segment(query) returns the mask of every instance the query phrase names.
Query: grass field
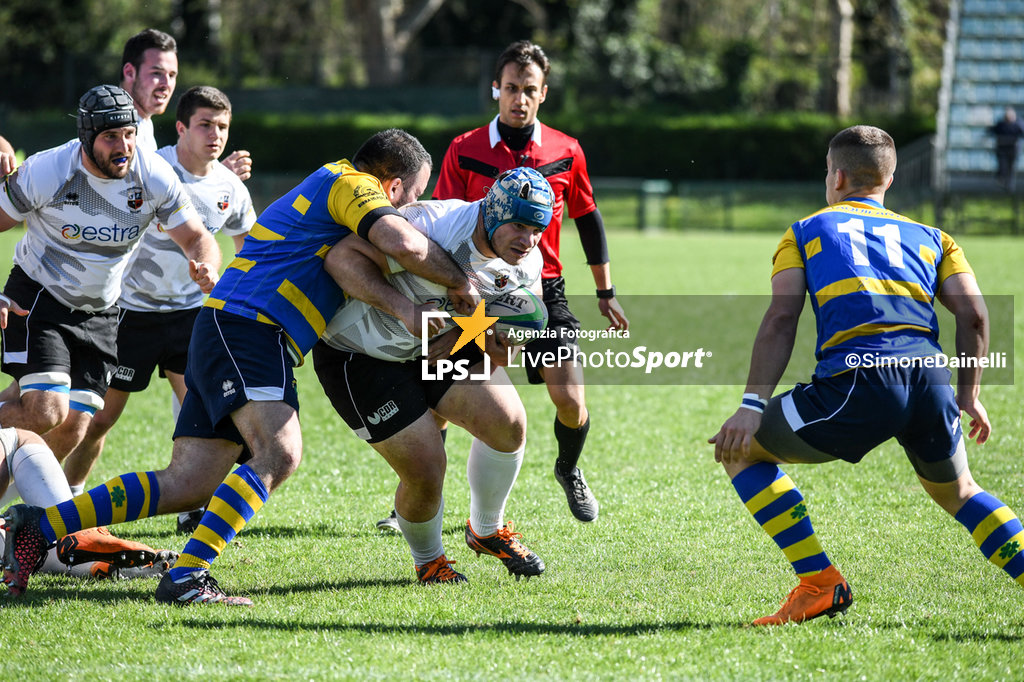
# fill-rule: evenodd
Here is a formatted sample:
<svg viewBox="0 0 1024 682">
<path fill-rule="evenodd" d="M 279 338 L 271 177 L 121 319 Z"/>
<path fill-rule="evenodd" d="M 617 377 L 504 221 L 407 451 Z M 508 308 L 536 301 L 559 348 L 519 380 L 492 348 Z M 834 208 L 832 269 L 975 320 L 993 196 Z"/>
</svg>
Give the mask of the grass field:
<svg viewBox="0 0 1024 682">
<path fill-rule="evenodd" d="M 587 397 L 594 421 L 582 464 L 601 502 L 601 518 L 587 526 L 572 520 L 553 474 L 552 410 L 542 387 L 520 387 L 530 418 L 527 457 L 506 513 L 548 566 L 541 577 L 516 583 L 495 560 L 472 556 L 460 537 L 469 508 L 465 473 L 466 433 L 452 432 L 446 493 L 445 548 L 471 582 L 464 586 L 419 588 L 403 540 L 376 532 L 372 523 L 389 510 L 396 479 L 379 456 L 352 435 L 327 404 L 308 365 L 299 373 L 305 452 L 303 464 L 217 562 L 213 571 L 226 589 L 253 597 L 255 608 L 169 607 L 153 602 L 154 581 L 92 582 L 53 577 L 34 577 L 28 596 L 0 607 L 0 669 L 3 679 L 444 679 L 577 680 L 604 679 L 1022 679 L 1018 657 L 1024 638 L 1024 592 L 982 557 L 963 528 L 925 497 L 901 451 L 889 443 L 858 464 L 787 468 L 804 493 L 822 544 L 853 586 L 855 605 L 840 618 L 769 630 L 747 628 L 751 619 L 772 612 L 794 583 L 790 567 L 741 506 L 705 441 L 738 404 L 740 386 L 589 386 Z M 614 232 L 610 238 L 615 283 L 622 294 L 766 295 L 770 260 L 778 235 Z M 170 454 L 169 390 L 162 383 L 131 400 L 125 417 L 112 433 L 92 484 L 124 471 L 161 468 Z M 969 449 L 976 478 L 1004 501 L 1024 513 L 1021 394 L 1015 385 L 1000 385 L 982 393 L 996 429 L 990 443 Z M 971 238 L 962 240 L 986 292 L 1024 298 L 1024 243 L 1008 238 Z M 117 533 L 180 550 L 170 517 L 119 526 Z M 593 286 L 571 229 L 563 240 L 570 293 L 590 296 Z M 749 332 L 720 331 L 749 349 Z M 16 235 L 7 234 L 0 246 L 9 250 Z"/>
</svg>

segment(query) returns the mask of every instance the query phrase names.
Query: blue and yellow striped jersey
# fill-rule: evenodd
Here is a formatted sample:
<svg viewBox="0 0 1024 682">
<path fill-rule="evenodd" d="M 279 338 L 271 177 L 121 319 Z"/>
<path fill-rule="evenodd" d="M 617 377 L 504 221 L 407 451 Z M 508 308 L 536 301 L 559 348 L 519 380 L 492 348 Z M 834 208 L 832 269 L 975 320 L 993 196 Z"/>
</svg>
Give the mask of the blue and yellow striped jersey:
<svg viewBox="0 0 1024 682">
<path fill-rule="evenodd" d="M 848 353 L 914 357 L 930 356 L 940 352 L 934 298 L 944 280 L 952 274 L 973 272 L 962 251 L 949 235 L 888 210 L 874 200 L 857 198 L 834 204 L 793 224 L 783 237 L 773 258 L 773 275 L 788 268 L 803 268 L 817 325 L 816 376 L 832 376 L 850 368 L 844 360 Z"/>
<path fill-rule="evenodd" d="M 373 222 L 389 213 L 397 214 L 377 177 L 356 171 L 347 159 L 324 165 L 263 211 L 245 239 L 243 248 L 229 265 L 205 304 L 241 316 L 280 326 L 287 336 L 298 365 L 326 328 L 326 323 L 343 303 L 343 293 L 324 268 L 324 258 L 331 247 L 341 239 L 354 232 L 365 238 Z"/>
</svg>

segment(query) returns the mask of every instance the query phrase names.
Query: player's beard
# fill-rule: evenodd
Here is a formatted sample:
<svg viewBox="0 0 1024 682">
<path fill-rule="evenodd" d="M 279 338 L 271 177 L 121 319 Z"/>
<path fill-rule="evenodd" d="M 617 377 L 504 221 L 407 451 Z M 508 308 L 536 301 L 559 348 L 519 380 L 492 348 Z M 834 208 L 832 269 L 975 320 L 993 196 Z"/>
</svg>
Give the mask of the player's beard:
<svg viewBox="0 0 1024 682">
<path fill-rule="evenodd" d="M 134 150 L 126 152 L 119 152 L 113 153 L 102 158 L 98 157 L 95 159 L 97 167 L 104 176 L 111 179 L 122 179 L 126 176 L 130 168 L 134 153 Z M 115 165 L 111 159 L 121 157 L 122 156 L 127 156 L 127 162 L 122 166 Z"/>
</svg>

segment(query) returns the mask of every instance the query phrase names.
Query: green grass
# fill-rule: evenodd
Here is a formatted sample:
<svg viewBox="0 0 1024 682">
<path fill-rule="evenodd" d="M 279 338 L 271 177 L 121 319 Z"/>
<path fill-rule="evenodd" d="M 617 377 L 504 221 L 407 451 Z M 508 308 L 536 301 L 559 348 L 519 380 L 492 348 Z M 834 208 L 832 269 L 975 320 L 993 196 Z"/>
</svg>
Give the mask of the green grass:
<svg viewBox="0 0 1024 682">
<path fill-rule="evenodd" d="M 1023 593 L 1002 572 L 984 561 L 963 529 L 925 497 L 900 450 L 888 443 L 859 464 L 787 468 L 804 493 L 825 548 L 850 581 L 857 601 L 844 617 L 770 630 L 753 630 L 743 624 L 774 609 L 793 583 L 792 570 L 744 510 L 705 442 L 738 404 L 739 386 L 587 386 L 593 425 L 582 463 L 602 505 L 600 519 L 586 526 L 572 520 L 553 476 L 552 410 L 542 386 L 521 386 L 530 419 L 526 461 L 506 513 L 548 565 L 544 576 L 516 583 L 494 560 L 472 556 L 460 537 L 469 506 L 464 464 L 469 436 L 453 429 L 446 492 L 445 544 L 470 585 L 424 589 L 415 585 L 411 562 L 401 538 L 376 533 L 371 523 L 388 511 L 396 479 L 381 458 L 351 434 L 323 397 L 310 367 L 299 369 L 305 462 L 216 563 L 214 573 L 228 590 L 252 596 L 255 608 L 167 607 L 153 602 L 154 581 L 93 582 L 54 577 L 35 577 L 26 598 L 1 604 L 0 624 L 4 680 L 152 678 L 269 679 L 1020 679 L 1018 656 L 1024 636 Z M 777 234 L 666 233 L 647 235 L 621 231 L 610 234 L 614 281 L 622 294 L 765 295 Z M 97 483 L 122 471 L 161 468 L 170 455 L 169 390 L 157 381 L 149 391 L 132 398 L 91 481 Z M 969 447 L 976 479 L 1007 503 L 1024 512 L 1020 435 L 1024 430 L 1016 385 L 991 386 L 982 393 L 996 428 L 989 444 Z M 962 242 L 987 293 L 1024 297 L 1019 270 L 1024 244 L 1010 238 L 963 238 Z M 570 294 L 583 296 L 577 314 L 593 320 L 592 283 L 571 228 L 563 241 Z M 116 532 L 157 545 L 181 549 L 170 517 L 119 526 Z M 724 330 L 748 351 L 752 332 Z M 679 339 L 701 330 L 678 329 Z"/>
</svg>

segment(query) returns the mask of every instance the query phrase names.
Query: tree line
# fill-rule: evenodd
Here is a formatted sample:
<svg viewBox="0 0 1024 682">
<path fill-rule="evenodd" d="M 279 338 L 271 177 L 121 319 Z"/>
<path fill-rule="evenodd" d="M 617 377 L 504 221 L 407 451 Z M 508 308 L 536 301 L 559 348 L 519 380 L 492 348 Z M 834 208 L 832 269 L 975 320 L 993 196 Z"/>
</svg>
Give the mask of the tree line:
<svg viewBox="0 0 1024 682">
<path fill-rule="evenodd" d="M 0 109 L 68 108 L 92 84 L 117 81 L 123 41 L 148 25 L 168 31 L 178 39 L 182 86 L 209 82 L 225 89 L 306 87 L 343 88 L 487 84 L 496 54 L 511 41 L 527 37 L 543 45 L 554 61 L 552 92 L 561 111 L 581 110 L 727 112 L 817 111 L 847 115 L 860 112 L 927 113 L 935 110 L 949 0 L 289 0 L 35 0 L 7 0 L 0 5 Z"/>
</svg>

